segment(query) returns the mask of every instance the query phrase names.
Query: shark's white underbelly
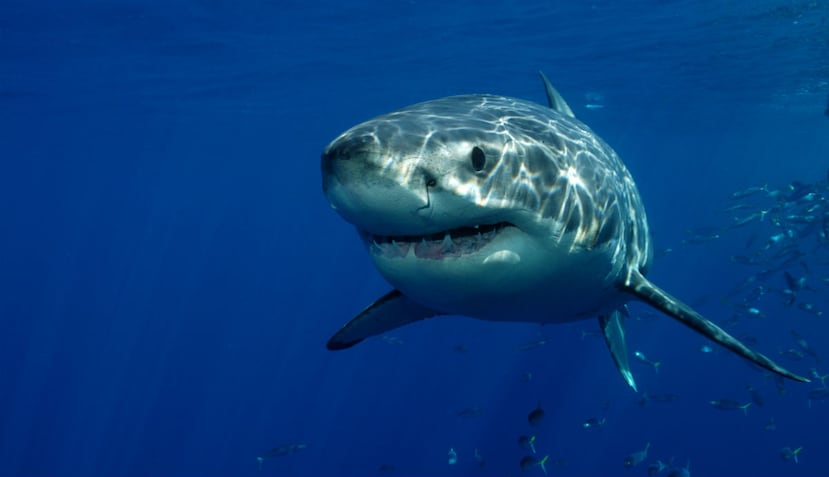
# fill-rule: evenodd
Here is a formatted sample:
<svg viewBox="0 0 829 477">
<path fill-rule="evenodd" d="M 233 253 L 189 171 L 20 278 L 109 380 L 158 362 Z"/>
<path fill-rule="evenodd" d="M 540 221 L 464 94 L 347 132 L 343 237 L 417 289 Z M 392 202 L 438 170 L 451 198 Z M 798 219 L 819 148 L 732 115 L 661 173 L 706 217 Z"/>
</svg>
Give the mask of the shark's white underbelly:
<svg viewBox="0 0 829 477">
<path fill-rule="evenodd" d="M 559 246 L 544 250 L 519 244 L 494 243 L 473 256 L 435 260 L 418 258 L 411 254 L 404 257 L 391 258 L 373 254 L 372 258 L 385 279 L 411 299 L 423 305 L 448 314 L 457 314 L 485 320 L 554 323 L 593 318 L 623 303 L 627 297 L 616 288 L 618 266 L 613 265 L 608 252 L 593 250 L 564 252 Z"/>
</svg>

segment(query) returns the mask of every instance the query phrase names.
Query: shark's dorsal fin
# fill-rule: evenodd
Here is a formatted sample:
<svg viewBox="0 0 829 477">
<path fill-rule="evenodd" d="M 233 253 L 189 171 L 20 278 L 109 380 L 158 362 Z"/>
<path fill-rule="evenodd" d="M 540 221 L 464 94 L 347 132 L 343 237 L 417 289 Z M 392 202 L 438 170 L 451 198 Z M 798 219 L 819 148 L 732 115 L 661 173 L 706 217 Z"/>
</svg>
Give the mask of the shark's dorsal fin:
<svg viewBox="0 0 829 477">
<path fill-rule="evenodd" d="M 380 298 L 370 305 L 342 327 L 327 343 L 327 349 L 336 350 L 350 348 L 366 338 L 384 333 L 410 323 L 441 314 L 431 309 L 415 303 L 397 290 L 393 290 Z"/>
<path fill-rule="evenodd" d="M 718 326 L 706 319 L 690 307 L 648 281 L 639 271 L 632 269 L 628 278 L 628 283 L 620 285 L 621 289 L 632 294 L 641 300 L 656 308 L 713 341 L 754 363 L 768 370 L 785 377 L 802 382 L 810 382 L 808 379 L 793 373 L 780 366 L 767 357 L 751 349 Z"/>
<path fill-rule="evenodd" d="M 543 72 L 539 71 L 541 77 L 545 88 L 549 107 L 554 110 L 564 115 L 575 118 L 574 114 L 569 106 L 563 98 L 553 86 Z"/>
</svg>

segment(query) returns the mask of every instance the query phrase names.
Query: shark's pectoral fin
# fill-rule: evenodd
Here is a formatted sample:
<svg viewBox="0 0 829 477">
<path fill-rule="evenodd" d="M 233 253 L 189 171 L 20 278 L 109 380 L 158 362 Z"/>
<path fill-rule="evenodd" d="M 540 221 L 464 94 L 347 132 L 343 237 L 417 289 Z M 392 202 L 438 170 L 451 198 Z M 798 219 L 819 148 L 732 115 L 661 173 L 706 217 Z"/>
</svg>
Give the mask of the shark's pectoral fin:
<svg viewBox="0 0 829 477">
<path fill-rule="evenodd" d="M 637 389 L 634 378 L 629 366 L 627 350 L 623 325 L 623 314 L 621 310 L 615 310 L 607 315 L 603 315 L 599 317 L 599 323 L 602 330 L 605 341 L 609 349 L 614 362 L 617 368 L 629 386 L 636 392 Z"/>
<path fill-rule="evenodd" d="M 410 323 L 441 314 L 436 311 L 418 304 L 409 299 L 396 289 L 379 298 L 346 324 L 328 341 L 327 346 L 328 350 L 339 350 L 351 347 L 366 338 L 380 334 Z"/>
<path fill-rule="evenodd" d="M 797 375 L 778 365 L 766 356 L 752 350 L 715 324 L 706 319 L 690 307 L 659 288 L 646 279 L 642 274 L 636 270 L 632 271 L 627 283 L 620 285 L 622 289 L 634 295 L 643 301 L 671 316 L 706 337 L 754 363 L 768 370 L 788 378 L 803 382 L 810 382 L 807 378 Z"/>
</svg>

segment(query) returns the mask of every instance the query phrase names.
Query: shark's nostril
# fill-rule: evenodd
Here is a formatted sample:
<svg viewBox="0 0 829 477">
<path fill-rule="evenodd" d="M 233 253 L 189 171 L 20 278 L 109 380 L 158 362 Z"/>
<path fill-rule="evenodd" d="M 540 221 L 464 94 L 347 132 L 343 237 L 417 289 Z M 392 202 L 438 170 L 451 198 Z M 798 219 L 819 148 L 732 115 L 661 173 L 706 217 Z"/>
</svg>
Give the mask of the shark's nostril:
<svg viewBox="0 0 829 477">
<path fill-rule="evenodd" d="M 377 152 L 377 142 L 374 136 L 367 134 L 354 135 L 345 135 L 332 143 L 321 153 L 321 167 L 323 179 L 323 191 L 328 191 L 328 181 L 333 177 L 337 177 L 342 181 L 354 176 L 354 171 L 362 164 L 367 162 Z M 351 173 L 347 173 L 344 169 L 348 168 L 355 169 Z M 353 168 L 345 164 L 354 164 Z"/>
<path fill-rule="evenodd" d="M 366 134 L 355 136 L 347 136 L 342 138 L 331 145 L 323 152 L 322 157 L 323 161 L 348 160 L 357 159 L 371 152 L 375 148 L 376 142 L 375 137 Z"/>
</svg>

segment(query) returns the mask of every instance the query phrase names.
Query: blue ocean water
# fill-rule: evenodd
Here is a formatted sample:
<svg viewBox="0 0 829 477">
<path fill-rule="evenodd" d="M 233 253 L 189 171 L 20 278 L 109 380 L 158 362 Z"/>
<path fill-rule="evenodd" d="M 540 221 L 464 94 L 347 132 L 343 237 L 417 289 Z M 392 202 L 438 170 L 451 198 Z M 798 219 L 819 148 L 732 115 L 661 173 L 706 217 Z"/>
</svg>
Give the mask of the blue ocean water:
<svg viewBox="0 0 829 477">
<path fill-rule="evenodd" d="M 822 1 L 471 1 L 306 2 L 118 1 L 33 2 L 7 0 L 0 10 L 0 476 L 328 475 L 463 476 L 544 475 L 537 465 L 522 471 L 518 435 L 531 435 L 550 475 L 643 475 L 656 459 L 697 476 L 826 475 L 828 403 L 806 398 L 820 383 L 787 383 L 781 393 L 774 380 L 724 351 L 701 353 L 704 338 L 639 304 L 627 324 L 629 347 L 662 362 L 658 370 L 633 362 L 641 391 L 677 395 L 675 402 L 648 401 L 625 386 L 600 339 L 581 333 L 598 328 L 593 320 L 558 326 L 494 323 L 453 316 L 419 323 L 338 353 L 324 349 L 331 334 L 389 287 L 374 270 L 355 231 L 330 209 L 321 191 L 319 152 L 341 131 L 370 117 L 422 100 L 462 93 L 492 93 L 545 101 L 537 70 L 543 69 L 580 117 L 616 149 L 638 182 L 659 250 L 650 278 L 738 336 L 755 336 L 756 348 L 803 375 L 829 373 L 825 360 L 787 358 L 795 329 L 821 357 L 829 356 L 829 318 L 786 305 L 779 292 L 757 302 L 764 318 L 732 320 L 737 308 L 727 292 L 762 269 L 730 260 L 768 242 L 776 228 L 759 220 L 700 243 L 688 243 L 690 228 L 728 226 L 729 193 L 764 184 L 777 191 L 796 180 L 811 184 L 826 180 L 829 163 L 829 3 Z M 802 242 L 807 254 L 789 269 L 809 283 L 798 298 L 829 314 L 825 247 L 812 234 Z M 744 412 L 714 409 L 709 400 L 752 401 L 749 385 L 764 398 Z M 625 456 L 643 449 L 650 442 L 647 460 L 631 470 L 622 466 Z M 540 403 L 547 415 L 537 427 L 529 426 L 526 415 Z M 765 285 L 778 291 L 787 287 L 780 270 Z M 799 450 L 797 463 L 780 455 L 786 447 Z M 588 418 L 605 419 L 600 428 L 584 429 Z M 277 447 L 287 455 L 258 459 Z M 453 466 L 446 459 L 451 448 L 459 458 Z M 521 352 L 526 342 L 545 343 Z"/>
</svg>

